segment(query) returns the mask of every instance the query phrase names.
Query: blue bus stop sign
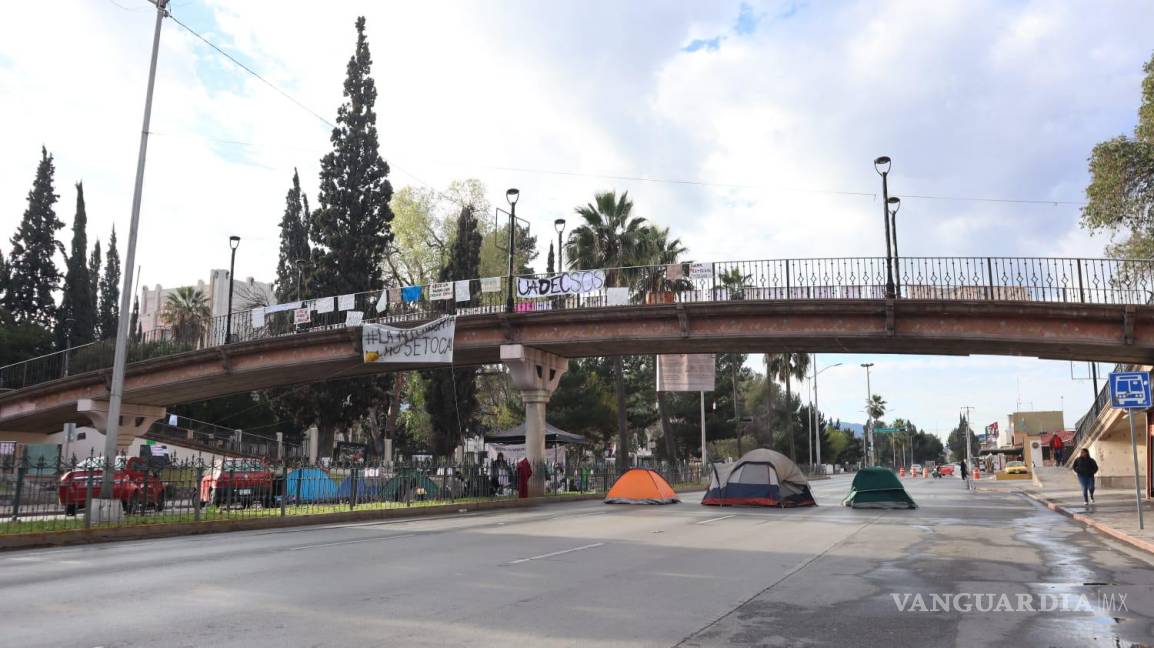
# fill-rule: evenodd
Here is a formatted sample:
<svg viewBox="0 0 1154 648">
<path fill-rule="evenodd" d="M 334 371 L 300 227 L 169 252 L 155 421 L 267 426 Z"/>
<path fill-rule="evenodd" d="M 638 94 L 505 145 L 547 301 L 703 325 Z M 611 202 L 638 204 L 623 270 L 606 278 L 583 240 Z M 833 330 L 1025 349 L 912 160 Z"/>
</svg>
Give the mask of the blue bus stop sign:
<svg viewBox="0 0 1154 648">
<path fill-rule="evenodd" d="M 1112 372 L 1109 377 L 1111 403 L 1114 408 L 1123 409 L 1151 409 L 1151 389 L 1150 374 L 1146 372 Z"/>
</svg>

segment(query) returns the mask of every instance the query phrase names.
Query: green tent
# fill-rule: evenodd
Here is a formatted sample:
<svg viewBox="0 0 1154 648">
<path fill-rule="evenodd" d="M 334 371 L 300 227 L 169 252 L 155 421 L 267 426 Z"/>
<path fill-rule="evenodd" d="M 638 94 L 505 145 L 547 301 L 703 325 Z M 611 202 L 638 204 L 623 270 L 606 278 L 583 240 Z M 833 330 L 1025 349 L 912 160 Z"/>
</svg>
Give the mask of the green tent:
<svg viewBox="0 0 1154 648">
<path fill-rule="evenodd" d="M 891 469 L 880 467 L 870 467 L 858 471 L 854 478 L 850 492 L 843 502 L 844 506 L 855 508 L 899 509 L 916 509 L 917 505 L 907 493 L 896 474 Z"/>
<path fill-rule="evenodd" d="M 410 469 L 403 469 L 377 489 L 374 495 L 384 501 L 415 501 L 437 499 L 440 489 L 439 485 L 433 481 L 421 471 Z"/>
</svg>

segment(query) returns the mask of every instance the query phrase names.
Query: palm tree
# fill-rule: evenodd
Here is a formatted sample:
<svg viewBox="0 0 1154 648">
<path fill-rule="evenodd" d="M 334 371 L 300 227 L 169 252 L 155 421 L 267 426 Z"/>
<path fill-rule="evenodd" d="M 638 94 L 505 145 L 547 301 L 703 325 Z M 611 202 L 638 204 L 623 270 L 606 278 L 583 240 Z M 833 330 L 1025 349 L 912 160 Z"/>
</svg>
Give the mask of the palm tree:
<svg viewBox="0 0 1154 648">
<path fill-rule="evenodd" d="M 162 322 L 170 327 L 174 339 L 178 342 L 194 344 L 202 337 L 211 318 L 211 310 L 206 296 L 198 289 L 191 287 L 181 287 L 168 294 L 161 315 Z"/>
<path fill-rule="evenodd" d="M 652 238 L 645 232 L 649 228 L 644 218 L 631 216 L 633 204 L 628 198 L 628 191 L 618 197 L 615 192 L 596 193 L 594 202 L 575 210 L 585 222 L 573 230 L 566 245 L 566 257 L 570 267 L 588 269 L 605 268 L 607 285 L 621 287 L 625 285 L 625 278 L 619 268 L 641 265 L 645 258 L 646 241 Z M 628 465 L 628 452 L 629 448 L 626 416 L 625 393 L 621 358 L 617 356 L 614 360 L 618 432 L 617 468 L 623 472 Z"/>
<path fill-rule="evenodd" d="M 780 353 L 776 354 L 766 354 L 767 375 L 772 383 L 773 379 L 784 381 L 786 388 L 786 406 L 787 410 L 792 408 L 792 379 L 803 380 L 807 374 L 810 366 L 810 355 L 795 353 Z M 796 462 L 796 443 L 793 429 L 794 417 L 792 411 L 787 414 L 785 430 L 789 443 L 790 459 Z M 772 406 L 767 393 L 767 406 L 772 417 Z M 771 389 L 771 385 L 767 383 L 767 389 Z"/>
<path fill-rule="evenodd" d="M 879 394 L 872 394 L 866 403 L 866 410 L 869 420 L 873 422 L 873 427 L 876 428 L 877 422 L 883 417 L 886 412 L 886 402 Z M 874 461 L 877 461 L 876 440 L 875 435 L 871 433 L 869 436 L 870 449 L 873 454 Z"/>
</svg>

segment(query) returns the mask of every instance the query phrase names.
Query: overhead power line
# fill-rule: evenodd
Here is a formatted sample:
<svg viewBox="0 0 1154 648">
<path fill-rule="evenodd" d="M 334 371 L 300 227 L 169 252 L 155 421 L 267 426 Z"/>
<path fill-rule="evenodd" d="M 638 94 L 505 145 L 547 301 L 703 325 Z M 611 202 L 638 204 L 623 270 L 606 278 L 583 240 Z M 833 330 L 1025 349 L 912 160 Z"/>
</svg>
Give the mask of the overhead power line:
<svg viewBox="0 0 1154 648">
<path fill-rule="evenodd" d="M 637 182 L 719 188 L 781 191 L 822 195 L 836 195 L 877 199 L 877 192 L 789 187 L 769 185 L 717 182 L 700 180 L 600 173 L 493 165 L 458 163 L 463 165 L 510 172 Z M 336 125 L 311 108 L 181 21 L 169 12 L 169 17 L 178 25 L 241 69 L 260 81 L 331 129 L 335 129 Z M 900 198 L 905 199 L 1033 205 L 1066 206 L 1085 206 L 1084 201 L 1034 199 L 918 194 L 902 194 Z M 414 174 L 395 164 L 389 165 L 443 198 L 451 198 Z M 255 147 L 263 146 L 256 143 L 205 137 L 203 139 L 229 145 Z"/>
</svg>

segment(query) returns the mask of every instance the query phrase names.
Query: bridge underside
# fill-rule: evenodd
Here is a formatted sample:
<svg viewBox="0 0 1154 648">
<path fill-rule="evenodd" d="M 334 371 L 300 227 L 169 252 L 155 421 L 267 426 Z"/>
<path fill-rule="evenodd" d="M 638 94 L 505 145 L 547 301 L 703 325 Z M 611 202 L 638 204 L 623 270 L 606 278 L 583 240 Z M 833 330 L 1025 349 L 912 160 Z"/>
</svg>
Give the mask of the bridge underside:
<svg viewBox="0 0 1154 648">
<path fill-rule="evenodd" d="M 499 364 L 501 344 L 520 344 L 569 358 L 658 353 L 767 352 L 878 353 L 949 355 L 985 354 L 1154 364 L 1154 307 L 982 302 L 855 301 L 833 300 L 805 302 L 741 301 L 472 316 L 458 320 L 455 354 L 457 365 Z M 128 370 L 124 399 L 133 404 L 163 406 L 278 386 L 307 384 L 420 367 L 411 365 L 362 364 L 358 327 L 263 339 L 135 363 Z M 55 432 L 66 422 L 78 420 L 76 404 L 82 398 L 107 398 L 108 372 L 92 372 L 0 395 L 0 430 Z"/>
</svg>

